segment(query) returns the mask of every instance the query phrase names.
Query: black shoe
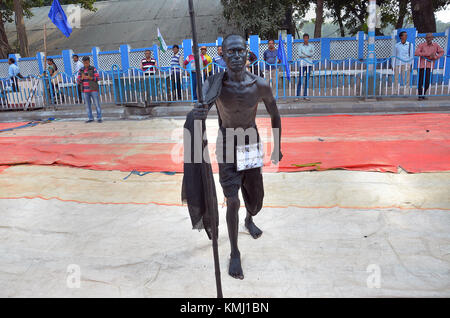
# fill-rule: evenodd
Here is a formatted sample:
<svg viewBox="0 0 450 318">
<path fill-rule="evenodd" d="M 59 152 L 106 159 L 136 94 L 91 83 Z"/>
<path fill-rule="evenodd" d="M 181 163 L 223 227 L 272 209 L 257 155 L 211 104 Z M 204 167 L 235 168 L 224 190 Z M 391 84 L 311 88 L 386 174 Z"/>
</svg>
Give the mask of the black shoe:
<svg viewBox="0 0 450 318">
<path fill-rule="evenodd" d="M 94 121 L 95 120 L 89 120 L 85 121 L 85 123 L 90 123 Z"/>
<path fill-rule="evenodd" d="M 99 123 L 102 123 L 103 121 L 104 120 L 100 119 L 96 121 Z"/>
</svg>

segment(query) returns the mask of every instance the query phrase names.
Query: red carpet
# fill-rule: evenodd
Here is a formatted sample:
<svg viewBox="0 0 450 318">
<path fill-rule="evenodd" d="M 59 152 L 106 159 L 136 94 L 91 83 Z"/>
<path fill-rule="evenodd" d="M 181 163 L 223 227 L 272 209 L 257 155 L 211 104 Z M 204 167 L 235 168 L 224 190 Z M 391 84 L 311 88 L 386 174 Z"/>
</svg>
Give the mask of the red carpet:
<svg viewBox="0 0 450 318">
<path fill-rule="evenodd" d="M 450 171 L 450 114 L 408 114 L 406 115 L 386 115 L 360 116 L 342 115 L 311 117 L 283 118 L 282 147 L 284 158 L 278 167 L 266 167 L 265 171 L 293 171 L 331 169 L 361 170 L 368 171 L 396 172 L 399 165 L 408 172 Z M 173 147 L 180 147 L 175 143 L 152 143 L 94 144 L 86 142 L 92 138 L 105 138 L 115 136 L 126 136 L 127 132 L 89 133 L 61 136 L 34 136 L 32 127 L 27 129 L 28 136 L 15 137 L 8 133 L 0 134 L 0 166 L 23 164 L 52 165 L 66 165 L 98 170 L 145 171 L 170 171 L 183 172 L 182 163 L 173 161 L 171 155 Z M 270 129 L 270 119 L 262 118 L 257 121 L 260 130 Z M 19 126 L 23 123 L 0 124 L 0 129 Z M 314 166 L 306 167 L 296 167 L 292 165 L 319 163 Z"/>
</svg>

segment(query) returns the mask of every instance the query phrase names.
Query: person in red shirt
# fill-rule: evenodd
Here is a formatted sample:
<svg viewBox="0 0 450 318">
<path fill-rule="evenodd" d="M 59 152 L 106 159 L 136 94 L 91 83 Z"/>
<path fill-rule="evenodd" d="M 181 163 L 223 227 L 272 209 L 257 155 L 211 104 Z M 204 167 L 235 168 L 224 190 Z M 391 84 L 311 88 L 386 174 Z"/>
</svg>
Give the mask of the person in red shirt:
<svg viewBox="0 0 450 318">
<path fill-rule="evenodd" d="M 88 56 L 84 56 L 82 59 L 84 67 L 81 68 L 78 73 L 77 82 L 82 86 L 83 96 L 86 103 L 86 107 L 88 115 L 88 119 L 85 123 L 89 123 L 94 121 L 92 112 L 91 103 L 93 101 L 96 107 L 97 117 L 99 123 L 103 122 L 102 121 L 102 113 L 100 105 L 99 94 L 99 87 L 98 83 L 99 79 L 99 73 L 95 67 L 90 65 L 90 59 Z"/>
<path fill-rule="evenodd" d="M 416 50 L 415 55 L 420 57 L 419 62 L 419 69 L 418 90 L 419 100 L 424 100 L 427 91 L 430 85 L 431 73 L 434 66 L 436 60 L 440 59 L 444 55 L 444 51 L 437 43 L 433 43 L 433 39 L 434 37 L 432 33 L 427 33 L 425 38 L 426 42 L 419 45 Z"/>
<path fill-rule="evenodd" d="M 197 82 L 196 73 L 195 62 L 195 58 L 193 54 L 190 54 L 185 60 L 183 64 L 184 64 L 184 68 L 190 71 L 191 82 L 193 95 L 193 100 L 197 100 Z M 194 52 L 194 46 L 192 46 L 192 52 Z"/>
</svg>

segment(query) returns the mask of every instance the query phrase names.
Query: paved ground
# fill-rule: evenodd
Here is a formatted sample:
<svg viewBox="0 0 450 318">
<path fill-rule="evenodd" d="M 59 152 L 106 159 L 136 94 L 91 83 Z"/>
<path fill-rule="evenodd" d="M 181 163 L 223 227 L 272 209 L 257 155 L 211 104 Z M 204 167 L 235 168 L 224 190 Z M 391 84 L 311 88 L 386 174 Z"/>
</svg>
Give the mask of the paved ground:
<svg viewBox="0 0 450 318">
<path fill-rule="evenodd" d="M 225 297 L 388 297 L 450 297 L 450 172 L 409 174 L 399 169 L 398 173 L 385 173 L 354 171 L 315 171 L 291 173 L 264 173 L 266 196 L 263 210 L 254 220 L 265 232 L 258 240 L 251 239 L 242 225 L 244 211 L 242 211 L 239 239 L 245 277 L 242 281 L 230 278 L 227 274 L 229 247 L 225 218 L 225 207 L 220 207 L 219 245 L 224 293 Z M 129 173 L 117 171 L 98 171 L 53 165 L 49 166 L 17 165 L 4 169 L 0 167 L 0 283 L 0 296 L 5 297 L 215 297 L 215 288 L 211 246 L 204 232 L 192 231 L 186 205 L 182 206 L 180 200 L 181 175 L 150 174 L 141 177 L 134 175 L 125 180 Z M 215 176 L 219 203 L 224 201 Z M 53 125 L 38 126 L 54 133 Z M 162 135 L 152 137 L 153 141 L 168 138 Z M 81 286 L 75 288 L 78 276 Z"/>
</svg>

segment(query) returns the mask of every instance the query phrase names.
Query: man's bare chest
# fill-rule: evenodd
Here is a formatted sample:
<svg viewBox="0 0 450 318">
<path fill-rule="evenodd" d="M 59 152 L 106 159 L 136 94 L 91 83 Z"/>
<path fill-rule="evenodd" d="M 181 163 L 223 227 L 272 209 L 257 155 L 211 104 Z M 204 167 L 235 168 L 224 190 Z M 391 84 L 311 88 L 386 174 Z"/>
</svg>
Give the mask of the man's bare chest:
<svg viewBox="0 0 450 318">
<path fill-rule="evenodd" d="M 219 99 L 222 105 L 226 106 L 228 108 L 247 109 L 251 109 L 255 107 L 259 100 L 258 88 L 256 84 L 248 86 L 241 85 L 237 86 L 233 86 L 223 85 Z"/>
</svg>

